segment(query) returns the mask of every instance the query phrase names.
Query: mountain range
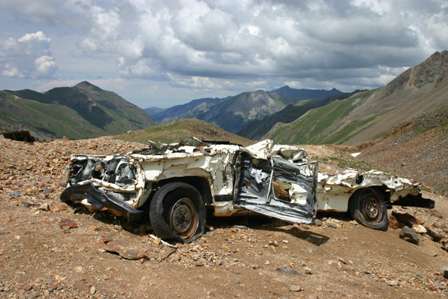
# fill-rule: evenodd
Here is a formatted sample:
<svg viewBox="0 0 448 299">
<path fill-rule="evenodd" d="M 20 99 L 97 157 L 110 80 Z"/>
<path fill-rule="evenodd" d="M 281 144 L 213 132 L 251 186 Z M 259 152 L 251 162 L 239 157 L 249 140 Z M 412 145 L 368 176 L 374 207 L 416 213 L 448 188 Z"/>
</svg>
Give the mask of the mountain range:
<svg viewBox="0 0 448 299">
<path fill-rule="evenodd" d="M 104 90 L 86 81 L 71 87 L 57 87 L 43 93 L 28 89 L 20 90 L 6 90 L 0 91 L 0 112 L 2 116 L 0 120 L 0 129 L 4 131 L 23 129 L 29 130 L 35 135 L 42 138 L 66 137 L 71 138 L 83 138 L 121 133 L 128 131 L 147 127 L 153 123 L 144 110 L 129 102 L 113 92 Z"/>
<path fill-rule="evenodd" d="M 180 127 L 171 122 L 186 118 L 194 118 L 211 123 L 225 130 L 252 139 L 271 138 L 280 143 L 296 144 L 315 143 L 340 143 L 357 144 L 370 141 L 387 135 L 395 129 L 424 115 L 431 115 L 436 112 L 448 110 L 448 50 L 435 53 L 421 63 L 404 71 L 384 87 L 371 90 L 360 90 L 350 93 L 342 92 L 336 89 L 325 90 L 307 89 L 297 89 L 286 86 L 268 91 L 260 90 L 244 92 L 236 95 L 223 98 L 210 97 L 193 100 L 185 104 L 165 109 L 154 107 L 143 110 L 113 92 L 105 90 L 85 81 L 71 87 L 57 87 L 42 93 L 28 89 L 20 90 L 0 90 L 0 131 L 24 129 L 29 130 L 38 137 L 51 137 L 86 138 L 95 136 L 117 134 L 149 127 L 158 122 L 172 124 L 165 128 L 175 129 Z M 202 125 L 207 127 L 204 122 L 189 122 L 193 132 Z M 155 131 L 159 131 L 165 126 L 152 126 Z M 228 133 L 224 131 L 216 134 L 223 136 Z M 210 129 L 210 135 L 218 131 Z"/>
<path fill-rule="evenodd" d="M 448 105 L 448 50 L 435 53 L 421 63 L 404 71 L 384 87 L 373 90 L 358 92 L 347 98 L 334 101 L 323 106 L 310 110 L 292 122 L 284 124 L 280 123 L 276 124 L 265 136 L 272 138 L 279 143 L 343 143 L 356 144 L 380 138 L 395 128 L 424 114 L 430 114 L 436 111 L 447 109 Z"/>
<path fill-rule="evenodd" d="M 264 120 L 263 119 L 283 110 L 289 105 L 303 105 L 300 111 L 307 108 L 318 107 L 327 103 L 327 99 L 331 99 L 343 96 L 346 94 L 336 89 L 326 90 L 300 89 L 295 89 L 288 86 L 283 86 L 281 88 L 269 91 L 259 90 L 248 92 L 244 92 L 237 95 L 223 98 L 204 98 L 193 100 L 185 104 L 176 106 L 156 112 L 151 108 L 146 110 L 156 122 L 164 122 L 182 118 L 195 118 L 213 123 L 226 130 L 235 133 L 251 138 L 261 137 L 267 130 L 260 130 L 262 133 L 252 134 L 251 129 L 246 129 L 246 126 L 253 126 L 250 122 L 256 122 Z M 294 119 L 300 115 L 298 113 Z"/>
</svg>

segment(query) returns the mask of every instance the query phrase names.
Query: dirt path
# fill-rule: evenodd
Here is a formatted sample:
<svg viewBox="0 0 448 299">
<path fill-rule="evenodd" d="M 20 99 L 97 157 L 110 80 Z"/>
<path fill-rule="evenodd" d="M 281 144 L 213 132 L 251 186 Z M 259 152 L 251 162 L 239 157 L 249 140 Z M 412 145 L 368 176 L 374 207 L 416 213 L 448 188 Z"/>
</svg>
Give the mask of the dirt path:
<svg viewBox="0 0 448 299">
<path fill-rule="evenodd" d="M 134 298 L 138 297 L 159 298 L 329 298 L 352 297 L 395 298 L 436 298 L 448 295 L 447 280 L 441 276 L 441 268 L 448 265 L 448 253 L 428 237 L 422 235 L 418 246 L 399 239 L 399 230 L 391 229 L 387 232 L 370 230 L 345 219 L 324 218 L 320 226 L 295 226 L 256 217 L 230 219 L 223 221 L 209 219 L 210 228 L 206 235 L 192 244 L 180 245 L 175 249 L 160 244 L 146 233 L 144 228 L 136 228 L 133 233 L 125 229 L 118 219 L 100 214 L 75 213 L 73 209 L 57 201 L 62 188 L 63 168 L 70 154 L 77 152 L 110 152 L 125 151 L 137 146 L 106 138 L 82 141 L 56 141 L 46 144 L 31 145 L 0 139 L 0 260 L 0 298 Z M 446 218 L 439 221 L 446 226 Z"/>
</svg>

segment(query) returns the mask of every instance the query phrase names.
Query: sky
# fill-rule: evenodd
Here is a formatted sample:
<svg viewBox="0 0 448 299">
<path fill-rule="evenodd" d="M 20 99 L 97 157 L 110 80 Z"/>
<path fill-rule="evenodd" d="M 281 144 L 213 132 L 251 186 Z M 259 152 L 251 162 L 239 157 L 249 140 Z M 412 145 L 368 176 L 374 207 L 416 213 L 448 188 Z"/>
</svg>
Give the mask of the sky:
<svg viewBox="0 0 448 299">
<path fill-rule="evenodd" d="M 83 80 L 89 81 L 104 89 L 112 90 L 141 107 L 167 107 L 202 97 L 220 97 L 258 89 L 270 90 L 285 85 L 298 88 L 336 88 L 346 91 L 362 88 L 373 88 L 384 85 L 407 68 L 420 62 L 436 51 L 448 49 L 448 0 L 366 0 L 336 1 L 315 0 L 309 1 L 279 0 L 275 1 L 261 0 L 97 0 L 0 0 L 0 89 L 13 89 L 30 88 L 44 91 L 57 86 L 71 86 Z"/>
</svg>

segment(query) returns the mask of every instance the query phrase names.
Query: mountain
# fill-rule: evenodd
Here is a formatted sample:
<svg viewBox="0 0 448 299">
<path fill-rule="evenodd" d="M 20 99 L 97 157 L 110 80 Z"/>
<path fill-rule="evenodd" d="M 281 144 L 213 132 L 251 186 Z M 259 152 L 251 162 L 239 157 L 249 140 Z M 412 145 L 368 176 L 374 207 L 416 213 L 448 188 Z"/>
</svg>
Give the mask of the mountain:
<svg viewBox="0 0 448 299">
<path fill-rule="evenodd" d="M 177 120 L 157 125 L 151 126 L 145 129 L 133 131 L 117 136 L 117 138 L 128 141 L 145 143 L 149 140 L 167 143 L 177 142 L 194 137 L 205 140 L 226 141 L 237 144 L 246 145 L 252 143 L 252 141 L 243 137 L 233 134 L 206 122 L 195 119 L 180 119 Z"/>
<path fill-rule="evenodd" d="M 348 93 L 344 93 L 337 91 L 334 96 L 330 96 L 326 98 L 319 98 L 312 100 L 301 100 L 294 104 L 290 104 L 281 110 L 263 118 L 254 120 L 247 123 L 238 134 L 245 137 L 255 139 L 261 138 L 272 128 L 278 123 L 288 123 L 295 120 L 310 110 L 327 104 L 334 100 L 346 98 L 357 92 Z"/>
<path fill-rule="evenodd" d="M 259 90 L 250 92 L 244 92 L 237 95 L 224 98 L 206 98 L 194 100 L 182 105 L 175 106 L 153 115 L 153 120 L 161 122 L 188 117 L 204 120 L 215 124 L 226 130 L 236 133 L 242 130 L 245 125 L 251 121 L 260 119 L 284 109 L 288 105 L 292 105 L 304 100 L 320 100 L 343 93 L 337 90 L 319 90 L 295 89 L 285 86 L 284 87 L 270 91 Z"/>
<path fill-rule="evenodd" d="M 410 68 L 398 76 L 384 87 L 370 91 L 357 93 L 346 99 L 334 101 L 324 106 L 309 111 L 291 123 L 285 124 L 278 124 L 265 135 L 279 142 L 288 143 L 359 143 L 381 137 L 402 124 L 421 115 L 444 109 L 448 104 L 448 51 L 435 53 L 419 65 Z"/>
<path fill-rule="evenodd" d="M 165 109 L 158 107 L 152 106 L 154 107 L 149 107 L 144 109 L 144 110 L 149 117 L 152 118 L 153 118 L 153 116 L 158 114 L 165 110 Z"/>
<path fill-rule="evenodd" d="M 217 98 L 203 98 L 199 99 L 195 99 L 185 104 L 178 105 L 165 109 L 164 110 L 154 114 L 152 117 L 156 122 L 164 122 L 176 119 L 183 118 L 194 117 L 198 114 L 204 113 L 208 111 L 213 106 L 221 100 Z"/>
<path fill-rule="evenodd" d="M 43 93 L 27 89 L 14 91 L 8 90 L 0 91 L 0 111 L 3 117 L 0 121 L 0 126 L 3 130 L 20 129 L 26 129 L 41 137 L 54 137 L 83 138 L 111 134 L 115 134 L 145 127 L 153 123 L 143 110 L 113 92 L 104 90 L 88 82 L 84 81 L 72 87 L 58 87 Z"/>
<path fill-rule="evenodd" d="M 261 90 L 251 92 L 245 92 L 235 96 L 223 99 L 219 101 L 207 111 L 196 114 L 196 118 L 213 123 L 226 130 L 235 133 L 239 132 L 244 125 L 249 121 L 260 118 L 278 111 L 285 107 L 285 104 L 279 96 Z"/>
<path fill-rule="evenodd" d="M 342 92 L 334 88 L 330 90 L 314 89 L 297 89 L 291 88 L 287 85 L 275 90 L 272 90 L 271 93 L 274 93 L 280 96 L 286 104 L 295 104 L 298 100 L 309 99 L 320 100 L 324 100 L 328 98 L 333 98 L 341 96 Z"/>
</svg>

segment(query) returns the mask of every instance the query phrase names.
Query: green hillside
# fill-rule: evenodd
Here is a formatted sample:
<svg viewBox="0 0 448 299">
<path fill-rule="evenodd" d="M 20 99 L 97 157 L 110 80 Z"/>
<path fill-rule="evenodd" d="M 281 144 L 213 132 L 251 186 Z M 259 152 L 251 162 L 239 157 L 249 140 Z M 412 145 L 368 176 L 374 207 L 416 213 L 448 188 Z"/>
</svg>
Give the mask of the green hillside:
<svg viewBox="0 0 448 299">
<path fill-rule="evenodd" d="M 35 136 L 49 138 L 66 136 L 74 139 L 121 133 L 127 131 L 146 127 L 152 123 L 143 110 L 125 100 L 113 92 L 103 90 L 87 82 L 83 82 L 73 87 L 59 87 L 43 93 L 30 90 L 8 91 L 0 91 L 0 112 L 2 116 L 0 120 L 0 127 L 2 131 L 22 129 L 30 130 Z"/>
<path fill-rule="evenodd" d="M 279 143 L 319 144 L 326 143 L 342 143 L 361 130 L 370 124 L 375 117 L 374 115 L 370 115 L 364 119 L 351 121 L 336 127 L 333 126 L 343 117 L 347 115 L 355 108 L 364 102 L 372 92 L 360 92 L 346 99 L 334 101 L 324 106 L 311 110 L 291 123 L 286 124 L 282 123 L 278 124 L 265 135 Z"/>
<path fill-rule="evenodd" d="M 116 136 L 116 138 L 129 141 L 145 143 L 149 140 L 167 143 L 177 142 L 194 137 L 205 140 L 226 141 L 237 144 L 246 145 L 252 143 L 252 141 L 243 137 L 228 132 L 209 123 L 195 119 L 180 119 L 172 122 L 152 126 L 145 129 L 139 130 Z"/>
<path fill-rule="evenodd" d="M 71 138 L 83 138 L 102 134 L 101 130 L 92 125 L 81 117 L 78 113 L 67 107 L 57 104 L 47 104 L 32 100 L 24 99 L 8 93 L 0 92 L 0 110 L 2 114 L 0 121 L 0 128 L 12 130 L 21 129 L 31 130 L 34 134 L 40 137 L 63 136 L 67 136 Z"/>
</svg>

